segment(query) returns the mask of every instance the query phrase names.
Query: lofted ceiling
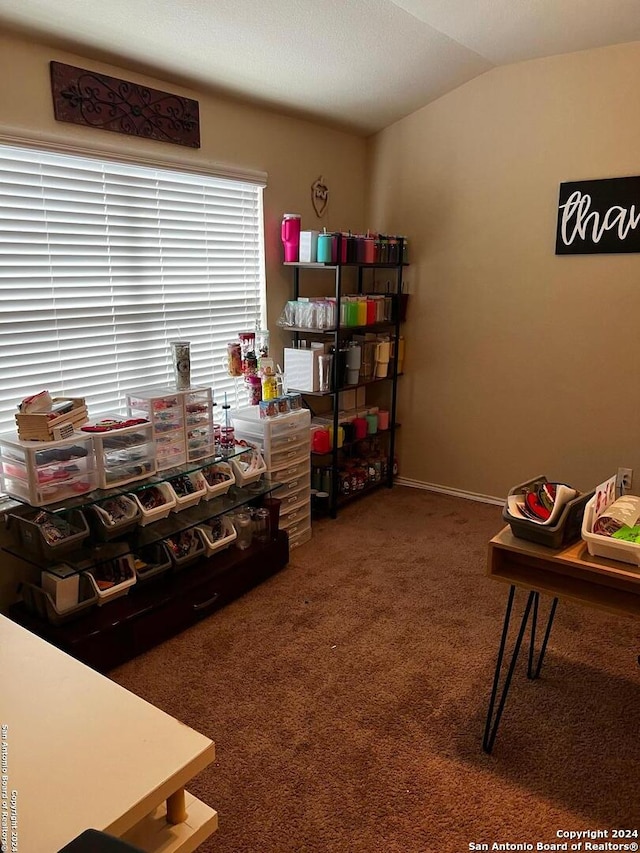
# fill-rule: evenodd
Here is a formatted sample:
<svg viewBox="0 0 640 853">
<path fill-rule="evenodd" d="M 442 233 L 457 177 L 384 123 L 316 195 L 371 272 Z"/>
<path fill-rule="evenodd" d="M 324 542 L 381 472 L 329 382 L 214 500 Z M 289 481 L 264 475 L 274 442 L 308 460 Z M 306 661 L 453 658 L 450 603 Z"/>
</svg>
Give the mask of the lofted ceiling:
<svg viewBox="0 0 640 853">
<path fill-rule="evenodd" d="M 0 30 L 17 32 L 61 48 L 152 75 L 166 81 L 231 96 L 368 135 L 375 132 L 495 66 L 552 55 L 640 40 L 640 0 L 37 0 L 0 0 Z"/>
</svg>

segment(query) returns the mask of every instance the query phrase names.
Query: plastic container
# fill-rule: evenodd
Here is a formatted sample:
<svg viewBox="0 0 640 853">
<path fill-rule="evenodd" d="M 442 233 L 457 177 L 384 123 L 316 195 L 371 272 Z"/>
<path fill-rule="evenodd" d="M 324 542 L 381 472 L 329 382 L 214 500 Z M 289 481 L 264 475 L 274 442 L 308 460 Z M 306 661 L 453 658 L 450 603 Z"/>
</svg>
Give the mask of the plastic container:
<svg viewBox="0 0 640 853">
<path fill-rule="evenodd" d="M 40 559 L 62 561 L 62 557 L 80 547 L 90 534 L 86 519 L 80 510 L 72 510 L 66 513 L 51 513 L 44 510 L 28 510 L 22 514 L 12 513 L 7 517 L 7 523 L 10 530 L 15 528 L 19 540 L 29 554 Z M 58 531 L 62 538 L 55 539 L 52 535 Z"/>
<path fill-rule="evenodd" d="M 157 470 L 161 471 L 184 463 L 187 458 L 186 438 L 184 412 L 184 392 L 168 388 L 131 390 L 127 395 L 127 410 L 130 417 L 145 417 L 152 423 Z"/>
<path fill-rule="evenodd" d="M 59 625 L 77 618 L 96 605 L 98 601 L 98 596 L 89 578 L 82 573 L 79 578 L 79 600 L 77 604 L 61 612 L 56 606 L 52 596 L 42 588 L 34 584 L 23 582 L 20 586 L 20 590 L 24 604 L 28 611 L 44 619 L 55 625 Z"/>
<path fill-rule="evenodd" d="M 171 568 L 172 563 L 171 556 L 166 546 L 163 542 L 158 542 L 142 548 L 133 555 L 133 562 L 138 583 L 143 583 L 150 579 L 166 572 Z"/>
<path fill-rule="evenodd" d="M 207 489 L 203 499 L 207 501 L 213 498 L 227 493 L 231 487 L 236 482 L 234 473 L 230 464 L 226 462 L 219 462 L 201 469 L 201 473 L 207 484 Z"/>
<path fill-rule="evenodd" d="M 263 474 L 267 471 L 267 466 L 259 450 L 255 449 L 230 459 L 230 463 L 232 467 L 237 485 L 244 487 L 258 481 Z"/>
<path fill-rule="evenodd" d="M 133 555 L 129 553 L 100 563 L 84 573 L 89 579 L 94 588 L 98 598 L 97 602 L 98 606 L 102 606 L 118 598 L 128 594 L 131 587 L 135 584 L 137 579 L 133 559 Z M 113 584 L 107 587 L 105 583 Z M 116 577 L 116 583 L 112 582 Z"/>
<path fill-rule="evenodd" d="M 92 532 L 99 541 L 108 541 L 132 531 L 138 524 L 141 514 L 139 505 L 129 496 L 122 495 L 85 507 L 85 512 Z"/>
<path fill-rule="evenodd" d="M 589 554 L 640 566 L 640 543 L 635 543 L 593 533 L 592 529 L 594 520 L 595 496 L 587 502 L 582 522 L 581 536 L 586 543 Z"/>
<path fill-rule="evenodd" d="M 160 519 L 168 517 L 172 509 L 176 506 L 177 500 L 174 491 L 165 483 L 159 483 L 138 490 L 128 496 L 137 504 L 141 512 L 138 520 L 139 526 L 145 526 Z"/>
<path fill-rule="evenodd" d="M 196 528 L 190 528 L 173 535 L 162 541 L 166 546 L 171 557 L 172 564 L 176 569 L 180 569 L 204 556 L 206 552 L 206 547 L 202 533 Z"/>
<path fill-rule="evenodd" d="M 187 457 L 189 461 L 199 460 L 214 454 L 215 450 L 213 412 L 213 393 L 211 387 L 207 388 L 191 389 L 184 393 L 184 418 L 187 447 Z"/>
<path fill-rule="evenodd" d="M 153 436 L 153 427 L 150 423 L 140 424 L 111 429 L 104 432 L 95 432 L 87 433 L 92 439 L 95 452 L 98 475 L 98 484 L 100 488 L 111 488 L 127 484 L 154 474 L 156 470 L 155 444 Z M 120 419 L 125 424 L 125 419 Z"/>
<path fill-rule="evenodd" d="M 503 519 L 510 525 L 513 536 L 552 548 L 558 549 L 567 545 L 580 538 L 584 512 L 587 502 L 595 495 L 592 491 L 579 495 L 567 503 L 562 510 L 557 522 L 551 526 L 538 524 L 527 519 L 520 519 L 513 516 L 508 509 L 508 503 L 505 503 L 503 510 Z M 539 483 L 550 482 L 545 476 L 541 475 L 514 487 L 509 492 L 509 496 L 523 494 L 527 488 Z"/>
<path fill-rule="evenodd" d="M 200 526 L 196 528 L 202 536 L 205 546 L 206 556 L 210 556 L 230 546 L 237 539 L 237 532 L 230 517 L 223 516 L 217 519 L 213 519 L 209 524 Z M 215 523 L 219 521 L 219 528 Z M 216 532 L 220 534 L 216 539 Z"/>
<path fill-rule="evenodd" d="M 171 512 L 177 513 L 187 508 L 197 505 L 207 492 L 207 483 L 204 477 L 200 471 L 195 471 L 173 477 L 166 481 L 174 496 L 177 503 L 171 508 Z"/>
<path fill-rule="evenodd" d="M 0 435 L 0 471 L 3 491 L 19 500 L 26 501 L 33 506 L 44 506 L 89 492 L 97 488 L 98 483 L 94 451 L 91 437 L 83 433 L 75 433 L 70 438 L 59 441 L 21 441 L 12 433 Z"/>
</svg>

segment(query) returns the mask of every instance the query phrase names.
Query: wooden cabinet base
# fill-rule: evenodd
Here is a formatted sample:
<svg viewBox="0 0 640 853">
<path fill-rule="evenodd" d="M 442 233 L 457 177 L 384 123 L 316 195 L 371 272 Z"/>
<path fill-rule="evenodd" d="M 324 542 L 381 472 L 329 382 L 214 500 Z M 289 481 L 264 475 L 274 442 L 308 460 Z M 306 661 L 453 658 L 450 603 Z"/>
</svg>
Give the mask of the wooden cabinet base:
<svg viewBox="0 0 640 853">
<path fill-rule="evenodd" d="M 104 672 L 125 662 L 192 625 L 246 592 L 286 566 L 289 556 L 287 532 L 280 531 L 277 539 L 265 544 L 254 544 L 243 552 L 233 545 L 225 551 L 181 569 L 133 586 L 129 594 L 66 624 L 55 626 L 28 611 L 22 601 L 14 605 L 9 610 L 10 618 L 97 671 Z"/>
</svg>

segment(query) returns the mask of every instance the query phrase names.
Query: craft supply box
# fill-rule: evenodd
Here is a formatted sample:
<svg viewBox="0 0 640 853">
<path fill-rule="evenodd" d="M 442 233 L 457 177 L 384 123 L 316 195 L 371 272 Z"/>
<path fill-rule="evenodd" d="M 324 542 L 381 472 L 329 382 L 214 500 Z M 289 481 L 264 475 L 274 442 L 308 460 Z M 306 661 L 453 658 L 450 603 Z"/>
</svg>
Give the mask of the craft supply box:
<svg viewBox="0 0 640 853">
<path fill-rule="evenodd" d="M 16 438 L 13 433 L 0 435 L 0 476 L 3 491 L 16 499 L 27 502 L 33 506 L 44 506 L 89 492 L 97 488 L 98 481 L 93 443 L 90 434 L 77 432 L 69 438 L 59 441 L 26 441 Z"/>
</svg>

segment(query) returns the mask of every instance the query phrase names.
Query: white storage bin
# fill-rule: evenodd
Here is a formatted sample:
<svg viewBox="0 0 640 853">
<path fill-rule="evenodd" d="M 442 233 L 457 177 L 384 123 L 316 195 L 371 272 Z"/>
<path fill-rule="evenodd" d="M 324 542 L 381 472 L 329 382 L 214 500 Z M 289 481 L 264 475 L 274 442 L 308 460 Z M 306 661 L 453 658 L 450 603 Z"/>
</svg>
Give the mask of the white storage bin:
<svg viewBox="0 0 640 853">
<path fill-rule="evenodd" d="M 263 474 L 267 471 L 267 467 L 261 453 L 257 448 L 253 448 L 249 452 L 241 454 L 230 459 L 230 463 L 232 467 L 237 484 L 241 487 L 249 485 L 258 481 Z"/>
<path fill-rule="evenodd" d="M 586 505 L 581 530 L 582 538 L 586 542 L 589 554 L 640 566 L 640 543 L 635 543 L 596 534 L 592 532 L 594 519 L 595 495 Z"/>
<path fill-rule="evenodd" d="M 97 477 L 94 450 L 90 436 L 78 432 L 66 440 L 46 442 L 19 440 L 13 433 L 0 435 L 0 458 L 2 490 L 11 496 L 35 506 L 42 506 L 87 493 L 97 488 Z"/>
<path fill-rule="evenodd" d="M 237 439 L 247 439 L 251 442 L 257 444 L 262 448 L 264 457 L 269 470 L 280 467 L 285 463 L 281 461 L 291 457 L 283 456 L 294 447 L 301 449 L 306 445 L 308 450 L 309 440 L 310 414 L 309 410 L 303 409 L 294 411 L 268 419 L 260 419 L 257 407 L 248 407 L 231 412 Z"/>
<path fill-rule="evenodd" d="M 154 474 L 156 470 L 156 457 L 152 423 L 147 423 L 118 427 L 101 432 L 88 432 L 92 440 L 95 452 L 98 474 L 98 483 L 100 488 L 111 488 L 127 484 Z M 121 423 L 128 423 L 124 419 L 120 418 Z M 115 416 L 109 420 L 118 420 Z M 87 431 L 86 425 L 81 431 Z M 89 426 L 97 426 L 99 423 Z"/>
<path fill-rule="evenodd" d="M 98 597 L 98 606 L 102 606 L 128 593 L 130 589 L 136 582 L 136 576 L 132 554 L 127 554 L 102 562 L 85 572 L 93 586 Z"/>
<path fill-rule="evenodd" d="M 131 531 L 137 526 L 141 514 L 139 507 L 133 499 L 124 495 L 119 495 L 91 505 L 84 509 L 92 531 L 98 540 L 105 541 L 121 536 Z"/>
<path fill-rule="evenodd" d="M 179 569 L 205 555 L 206 549 L 204 538 L 201 532 L 198 528 L 190 528 L 173 535 L 163 540 L 171 556 L 172 562 L 175 568 Z"/>
<path fill-rule="evenodd" d="M 140 510 L 139 526 L 144 526 L 168 516 L 176 504 L 176 496 L 172 489 L 165 483 L 159 483 L 138 490 L 129 495 L 138 506 Z"/>
<path fill-rule="evenodd" d="M 179 512 L 187 508 L 197 505 L 207 492 L 207 484 L 205 479 L 200 471 L 177 475 L 166 481 L 172 492 L 176 500 L 176 505 L 170 510 L 175 513 Z"/>
<path fill-rule="evenodd" d="M 206 555 L 210 556 L 226 548 L 236 540 L 237 536 L 237 532 L 229 516 L 223 516 L 217 519 L 212 519 L 210 523 L 206 525 L 202 525 L 197 528 L 201 534 L 205 543 Z"/>
<path fill-rule="evenodd" d="M 203 499 L 207 501 L 213 498 L 227 493 L 231 487 L 236 482 L 234 473 L 230 464 L 226 462 L 218 462 L 200 470 L 207 484 L 207 490 Z"/>
</svg>

